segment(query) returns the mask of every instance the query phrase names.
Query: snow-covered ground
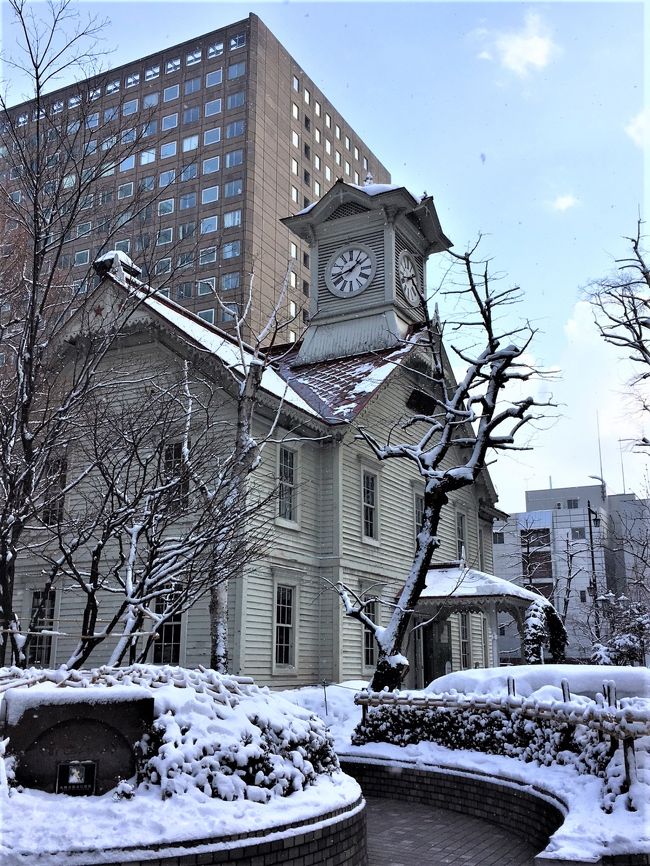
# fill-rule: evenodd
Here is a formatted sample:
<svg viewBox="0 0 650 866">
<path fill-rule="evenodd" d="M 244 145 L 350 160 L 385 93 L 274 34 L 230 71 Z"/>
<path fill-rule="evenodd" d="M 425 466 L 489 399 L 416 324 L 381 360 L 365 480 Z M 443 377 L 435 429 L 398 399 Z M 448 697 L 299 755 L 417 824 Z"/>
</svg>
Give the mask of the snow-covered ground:
<svg viewBox="0 0 650 866">
<path fill-rule="evenodd" d="M 625 796 L 617 797 L 611 814 L 601 810 L 603 780 L 587 775 L 580 775 L 570 766 L 545 767 L 511 758 L 460 750 L 451 750 L 432 743 L 422 743 L 401 747 L 386 743 L 370 743 L 354 747 L 349 739 L 360 718 L 362 709 L 354 705 L 354 695 L 365 682 L 342 683 L 283 692 L 285 697 L 320 715 L 330 727 L 338 754 L 378 760 L 385 759 L 411 766 L 435 765 L 450 770 L 476 770 L 516 782 L 539 787 L 559 797 L 570 809 L 562 826 L 552 838 L 546 852 L 549 859 L 580 859 L 597 861 L 601 856 L 627 852 L 650 853 L 650 736 L 636 741 L 638 780 L 630 792 L 638 811 L 627 810 Z M 642 695 L 634 704 L 649 710 L 647 669 L 559 665 L 545 665 L 465 671 L 436 680 L 425 690 L 426 694 L 456 691 L 477 694 L 507 695 L 507 676 L 514 676 L 518 694 L 547 701 L 551 696 L 558 697 L 560 681 L 568 678 L 573 696 L 580 694 L 579 688 L 588 694 L 602 692 L 603 680 L 614 680 L 619 684 L 618 693 Z M 622 756 L 620 748 L 614 759 L 621 771 Z"/>
</svg>

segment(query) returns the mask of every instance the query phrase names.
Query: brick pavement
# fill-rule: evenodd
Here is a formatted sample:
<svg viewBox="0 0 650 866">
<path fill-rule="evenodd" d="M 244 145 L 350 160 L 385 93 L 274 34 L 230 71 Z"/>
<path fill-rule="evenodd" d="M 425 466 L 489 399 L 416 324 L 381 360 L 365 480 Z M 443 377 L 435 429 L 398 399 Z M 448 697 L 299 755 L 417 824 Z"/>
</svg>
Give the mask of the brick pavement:
<svg viewBox="0 0 650 866">
<path fill-rule="evenodd" d="M 453 863 L 459 866 L 533 866 L 536 850 L 519 837 L 490 822 L 456 812 L 412 802 L 367 797 L 368 852 L 369 866 L 446 866 Z"/>
</svg>

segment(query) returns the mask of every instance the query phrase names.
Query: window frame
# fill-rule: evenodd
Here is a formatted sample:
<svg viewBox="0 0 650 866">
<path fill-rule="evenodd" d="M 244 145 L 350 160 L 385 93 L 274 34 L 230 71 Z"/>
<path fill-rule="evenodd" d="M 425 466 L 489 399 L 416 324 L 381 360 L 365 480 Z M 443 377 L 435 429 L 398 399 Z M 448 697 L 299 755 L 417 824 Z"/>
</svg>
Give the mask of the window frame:
<svg viewBox="0 0 650 866">
<path fill-rule="evenodd" d="M 300 646 L 299 640 L 300 620 L 300 575 L 296 570 L 283 567 L 272 567 L 273 578 L 272 585 L 272 607 L 273 611 L 272 626 L 272 673 L 292 676 L 298 674 L 299 670 Z M 291 594 L 291 604 L 290 608 L 292 616 L 290 625 L 289 660 L 286 662 L 278 660 L 278 628 L 287 627 L 287 624 L 279 621 L 278 613 L 279 601 L 278 589 L 287 589 Z"/>
<path fill-rule="evenodd" d="M 277 450 L 276 465 L 276 474 L 278 490 L 276 517 L 277 523 L 288 528 L 300 530 L 300 498 L 299 494 L 300 462 L 300 453 L 299 449 L 280 443 Z M 291 472 L 291 479 L 283 480 L 283 455 L 291 455 L 292 459 Z M 288 492 L 288 512 L 283 506 L 283 492 L 286 488 Z"/>
<path fill-rule="evenodd" d="M 365 465 L 362 464 L 360 474 L 360 505 L 361 509 L 360 516 L 361 539 L 363 543 L 378 546 L 380 542 L 379 519 L 379 510 L 380 492 L 379 473 L 371 469 Z M 368 502 L 366 498 L 367 489 L 366 480 L 373 479 L 373 503 Z M 372 533 L 370 534 L 366 531 L 368 524 L 367 515 L 372 514 Z M 367 512 L 368 508 L 373 510 Z"/>
</svg>

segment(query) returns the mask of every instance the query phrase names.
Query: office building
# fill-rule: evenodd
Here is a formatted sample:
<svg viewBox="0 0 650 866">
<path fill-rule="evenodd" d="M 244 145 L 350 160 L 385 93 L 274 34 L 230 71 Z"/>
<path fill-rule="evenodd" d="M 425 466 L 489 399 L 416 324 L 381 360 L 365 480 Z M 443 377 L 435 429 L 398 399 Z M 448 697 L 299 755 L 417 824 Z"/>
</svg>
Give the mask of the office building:
<svg viewBox="0 0 650 866">
<path fill-rule="evenodd" d="M 369 173 L 377 183 L 388 183 L 391 176 L 366 144 L 255 14 L 245 19 L 49 94 L 40 107 L 41 117 L 55 125 L 58 113 L 70 136 L 80 138 L 87 164 L 115 143 L 115 136 L 133 143 L 128 153 L 103 175 L 69 230 L 63 266 L 71 281 L 83 291 L 95 257 L 116 246 L 144 268 L 144 277 L 207 321 L 228 327 L 235 311 L 245 304 L 253 273 L 250 323 L 255 332 L 264 324 L 275 305 L 286 277 L 289 286 L 278 314 L 288 323 L 278 336 L 281 343 L 296 340 L 308 318 L 308 299 L 312 278 L 308 247 L 278 221 L 321 197 L 340 176 L 348 183 L 362 184 Z M 37 117 L 33 102 L 11 108 L 12 121 L 28 140 Z M 21 182 L 19 166 L 4 172 L 11 207 L 20 206 Z M 116 205 L 127 209 L 127 217 L 109 228 L 105 214 Z M 75 112 L 84 112 L 81 133 L 74 121 Z M 152 202 L 145 207 L 137 196 L 144 191 Z"/>
</svg>

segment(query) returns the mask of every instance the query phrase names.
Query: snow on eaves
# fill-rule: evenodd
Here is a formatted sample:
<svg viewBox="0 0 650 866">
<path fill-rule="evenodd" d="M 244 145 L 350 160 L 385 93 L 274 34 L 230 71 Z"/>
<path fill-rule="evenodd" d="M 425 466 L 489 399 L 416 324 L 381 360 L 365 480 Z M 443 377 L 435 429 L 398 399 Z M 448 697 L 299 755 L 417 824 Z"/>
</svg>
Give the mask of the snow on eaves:
<svg viewBox="0 0 650 866">
<path fill-rule="evenodd" d="M 458 598 L 502 597 L 522 600 L 528 602 L 549 603 L 543 596 L 496 576 L 463 565 L 459 562 L 432 565 L 427 575 L 426 585 L 421 595 L 421 599 Z"/>
<path fill-rule="evenodd" d="M 366 185 L 348 184 L 344 184 L 349 187 L 360 191 L 369 196 L 376 196 L 384 193 L 398 190 L 403 188 L 402 186 L 390 184 L 378 184 L 374 183 Z M 309 213 L 318 203 L 320 199 L 299 210 L 295 215 L 298 216 Z M 412 196 L 416 202 L 416 198 Z"/>
</svg>

